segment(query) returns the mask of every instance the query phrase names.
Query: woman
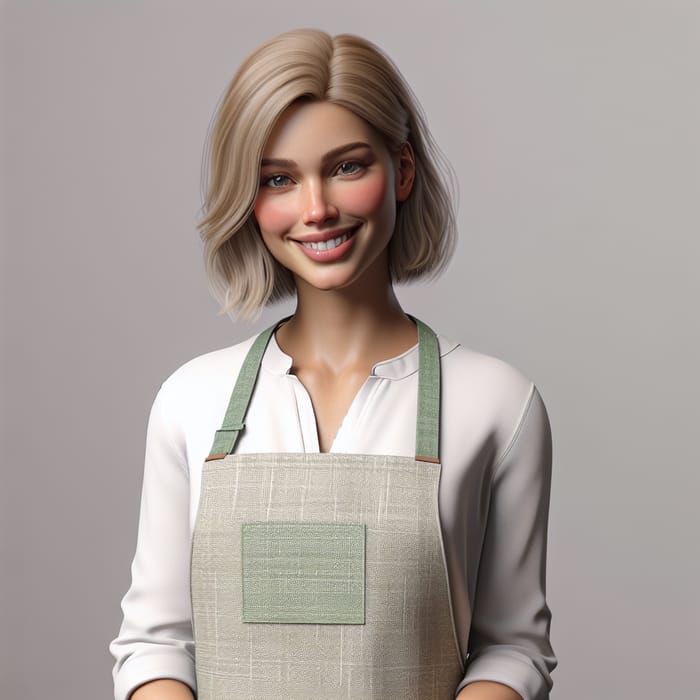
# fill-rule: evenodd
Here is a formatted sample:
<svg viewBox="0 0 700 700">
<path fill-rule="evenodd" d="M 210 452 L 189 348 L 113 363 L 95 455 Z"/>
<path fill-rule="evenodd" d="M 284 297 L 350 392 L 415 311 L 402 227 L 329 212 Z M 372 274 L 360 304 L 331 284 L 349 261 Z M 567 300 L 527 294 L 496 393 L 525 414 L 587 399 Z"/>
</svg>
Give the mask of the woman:
<svg viewBox="0 0 700 700">
<path fill-rule="evenodd" d="M 199 698 L 458 698 L 462 700 L 537 700 L 548 697 L 555 660 L 549 641 L 549 612 L 543 591 L 552 442 L 545 407 L 535 386 L 511 365 L 448 341 L 402 311 L 391 284 L 437 273 L 447 261 L 453 246 L 453 213 L 435 148 L 409 88 L 391 62 L 372 44 L 354 36 L 300 30 L 280 35 L 255 51 L 238 70 L 219 108 L 210 143 L 210 177 L 201 229 L 211 284 L 227 309 L 251 318 L 265 303 L 296 293 L 296 313 L 258 337 L 190 361 L 173 373 L 158 390 L 149 421 L 139 535 L 121 631 L 112 644 L 116 700 Z"/>
</svg>

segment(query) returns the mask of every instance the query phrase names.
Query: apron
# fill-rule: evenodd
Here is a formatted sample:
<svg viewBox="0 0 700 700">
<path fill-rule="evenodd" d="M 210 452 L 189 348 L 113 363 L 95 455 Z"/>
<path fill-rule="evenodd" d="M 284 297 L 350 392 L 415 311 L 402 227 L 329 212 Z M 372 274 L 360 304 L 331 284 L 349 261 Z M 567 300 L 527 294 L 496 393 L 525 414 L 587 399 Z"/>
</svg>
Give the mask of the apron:
<svg viewBox="0 0 700 700">
<path fill-rule="evenodd" d="M 191 594 L 198 700 L 255 700 L 288 698 L 298 700 L 451 700 L 464 672 L 455 633 L 438 510 L 439 458 L 440 361 L 437 337 L 424 323 L 414 319 L 418 327 L 419 361 L 416 457 L 316 453 L 233 454 L 267 344 L 279 322 L 259 335 L 248 353 L 234 387 L 224 420 L 203 467 L 200 501 L 193 534 L 191 560 Z"/>
</svg>

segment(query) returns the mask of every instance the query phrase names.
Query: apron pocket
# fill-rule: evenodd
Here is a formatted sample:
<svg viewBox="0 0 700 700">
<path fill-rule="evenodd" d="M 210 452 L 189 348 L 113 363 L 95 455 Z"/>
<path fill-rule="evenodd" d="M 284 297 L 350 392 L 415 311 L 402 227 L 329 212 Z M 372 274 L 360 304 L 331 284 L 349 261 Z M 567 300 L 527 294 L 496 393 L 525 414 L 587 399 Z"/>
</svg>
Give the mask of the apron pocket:
<svg viewBox="0 0 700 700">
<path fill-rule="evenodd" d="M 295 522 L 249 522 L 242 524 L 242 620 L 250 623 L 365 624 L 365 524 Z"/>
</svg>

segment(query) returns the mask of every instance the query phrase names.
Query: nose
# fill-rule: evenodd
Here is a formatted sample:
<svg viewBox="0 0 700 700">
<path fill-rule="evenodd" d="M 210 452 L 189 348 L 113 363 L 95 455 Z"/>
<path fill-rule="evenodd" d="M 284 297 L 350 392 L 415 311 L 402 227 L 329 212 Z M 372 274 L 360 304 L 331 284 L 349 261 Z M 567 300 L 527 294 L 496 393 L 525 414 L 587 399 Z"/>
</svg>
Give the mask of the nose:
<svg viewBox="0 0 700 700">
<path fill-rule="evenodd" d="M 329 200 L 322 181 L 313 181 L 306 184 L 303 190 L 303 214 L 302 218 L 305 225 L 319 225 L 329 220 L 336 218 L 338 214 L 338 210 Z"/>
</svg>

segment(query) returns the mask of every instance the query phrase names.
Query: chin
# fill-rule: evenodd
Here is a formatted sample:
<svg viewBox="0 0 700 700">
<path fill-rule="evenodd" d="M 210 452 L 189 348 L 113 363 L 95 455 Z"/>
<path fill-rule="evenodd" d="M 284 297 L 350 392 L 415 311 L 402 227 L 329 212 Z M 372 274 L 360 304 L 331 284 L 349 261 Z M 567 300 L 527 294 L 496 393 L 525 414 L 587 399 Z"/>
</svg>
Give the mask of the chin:
<svg viewBox="0 0 700 700">
<path fill-rule="evenodd" d="M 348 287 L 352 282 L 347 280 L 341 281 L 326 280 L 324 281 L 316 281 L 318 282 L 307 281 L 308 285 L 320 291 L 330 291 L 339 290 Z"/>
<path fill-rule="evenodd" d="M 354 277 L 350 277 L 345 274 L 334 274 L 310 276 L 301 278 L 307 286 L 320 291 L 330 291 L 343 289 L 349 287 L 358 280 Z"/>
</svg>

